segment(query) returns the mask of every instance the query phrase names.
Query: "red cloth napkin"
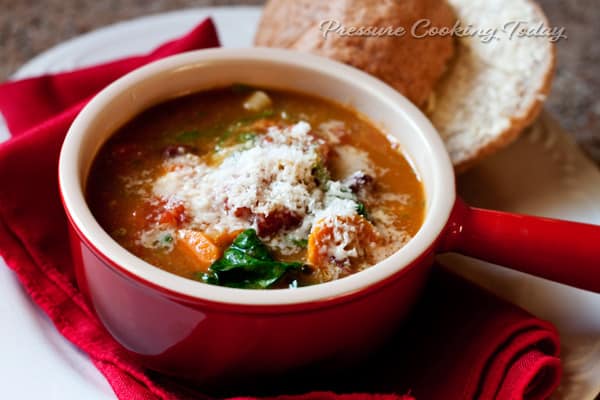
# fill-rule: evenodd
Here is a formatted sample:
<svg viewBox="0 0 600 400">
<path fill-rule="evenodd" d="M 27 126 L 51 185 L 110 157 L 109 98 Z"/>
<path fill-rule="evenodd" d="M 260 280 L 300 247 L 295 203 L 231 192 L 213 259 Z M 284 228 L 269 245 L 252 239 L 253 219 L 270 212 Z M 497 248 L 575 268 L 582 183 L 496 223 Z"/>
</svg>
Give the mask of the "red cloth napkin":
<svg viewBox="0 0 600 400">
<path fill-rule="evenodd" d="M 107 379 L 119 399 L 164 399 L 209 398 L 196 388 L 185 387 L 136 364 L 108 334 L 83 300 L 74 279 L 67 237 L 67 223 L 59 198 L 56 174 L 60 147 L 69 125 L 86 101 L 103 87 L 126 72 L 158 58 L 193 49 L 218 46 L 218 39 L 212 21 L 206 20 L 185 36 L 167 43 L 150 53 L 68 73 L 48 75 L 0 85 L 0 109 L 14 138 L 0 145 L 0 253 L 35 303 L 48 315 L 62 335 L 87 354 Z M 346 371 L 338 377 L 299 379 L 288 378 L 264 388 L 260 394 L 297 393 L 276 399 L 329 400 L 347 400 L 368 399 L 378 400 L 439 399 L 543 399 L 555 389 L 560 377 L 559 345 L 557 331 L 549 324 L 533 317 L 522 310 L 498 299 L 437 266 L 431 282 L 413 318 L 384 351 L 351 372 Z M 356 394 L 361 393 L 392 393 L 378 395 Z"/>
</svg>

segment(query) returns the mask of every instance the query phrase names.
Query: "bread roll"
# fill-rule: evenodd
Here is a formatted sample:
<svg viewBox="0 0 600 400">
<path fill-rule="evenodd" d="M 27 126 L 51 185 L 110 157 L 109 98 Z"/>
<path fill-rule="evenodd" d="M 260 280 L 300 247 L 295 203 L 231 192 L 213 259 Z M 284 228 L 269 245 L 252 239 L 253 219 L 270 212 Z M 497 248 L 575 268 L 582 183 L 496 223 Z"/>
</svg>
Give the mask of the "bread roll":
<svg viewBox="0 0 600 400">
<path fill-rule="evenodd" d="M 429 97 L 436 83 L 443 73 L 454 52 L 453 38 L 440 36 L 426 39 L 419 39 L 410 34 L 411 27 L 421 19 L 429 19 L 434 26 L 451 27 L 455 21 L 452 10 L 444 0 L 332 0 L 328 1 L 308 0 L 270 0 L 265 6 L 255 39 L 255 44 L 259 46 L 288 48 L 322 55 L 357 67 L 381 79 L 402 93 L 418 106 L 423 106 Z M 407 32 L 402 36 L 343 36 L 335 32 L 329 32 L 326 39 L 323 35 L 322 21 L 338 21 L 344 28 L 356 27 L 404 27 Z"/>
</svg>

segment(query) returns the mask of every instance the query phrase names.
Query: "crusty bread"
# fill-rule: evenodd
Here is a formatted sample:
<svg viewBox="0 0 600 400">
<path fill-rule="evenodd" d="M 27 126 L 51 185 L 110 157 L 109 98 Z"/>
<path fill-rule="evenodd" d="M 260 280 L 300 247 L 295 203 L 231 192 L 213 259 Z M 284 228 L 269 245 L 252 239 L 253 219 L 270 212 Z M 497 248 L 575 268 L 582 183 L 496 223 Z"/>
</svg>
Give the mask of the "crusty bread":
<svg viewBox="0 0 600 400">
<path fill-rule="evenodd" d="M 431 99 L 428 114 L 444 140 L 457 172 L 463 171 L 481 159 L 512 142 L 538 115 L 550 88 L 554 70 L 555 57 L 553 44 L 545 37 L 514 37 L 510 40 L 508 31 L 498 33 L 499 39 L 483 44 L 480 37 L 462 37 L 457 40 L 457 51 L 451 67 L 438 85 Z M 526 25 L 534 27 L 541 23 L 548 26 L 545 15 L 532 0 L 448 0 L 454 9 L 457 16 L 463 26 L 471 24 L 476 27 L 501 27 L 509 21 L 528 21 Z"/>
<path fill-rule="evenodd" d="M 526 21 L 525 26 L 534 27 L 541 23 L 548 26 L 545 15 L 533 0 L 446 0 L 408 0 L 404 1 L 334 0 L 326 2 L 315 0 L 270 0 L 266 5 L 255 40 L 257 45 L 289 48 L 317 53 L 358 67 L 378 77 L 394 87 L 424 109 L 442 136 L 457 171 L 461 172 L 481 159 L 512 142 L 537 116 L 550 89 L 555 63 L 554 45 L 545 37 L 510 37 L 502 28 L 509 21 Z M 429 18 L 434 26 L 451 26 L 457 17 L 462 27 L 485 28 L 498 28 L 497 39 L 486 43 L 481 35 L 457 37 L 454 57 L 448 65 L 448 59 L 453 53 L 453 43 L 448 36 L 418 39 L 409 34 L 402 37 L 342 37 L 332 34 L 325 40 L 320 36 L 319 23 L 326 19 L 338 19 L 348 26 L 403 26 L 409 29 L 412 24 L 422 18 Z M 446 67 L 446 73 L 438 79 Z"/>
<path fill-rule="evenodd" d="M 255 38 L 255 44 L 259 46 L 281 47 L 316 53 L 357 67 L 378 77 L 398 90 L 419 106 L 423 106 L 429 98 L 435 85 L 445 71 L 446 67 L 454 52 L 453 38 L 439 36 L 425 40 L 414 37 L 408 32 L 402 37 L 392 36 L 342 36 L 332 32 L 324 39 L 320 25 L 323 20 L 335 20 L 340 22 L 346 27 L 404 27 L 407 31 L 420 19 L 429 18 L 434 26 L 443 27 L 450 27 L 456 22 L 452 10 L 445 0 L 331 0 L 327 1 L 309 0 L 270 0 L 266 5 Z"/>
</svg>

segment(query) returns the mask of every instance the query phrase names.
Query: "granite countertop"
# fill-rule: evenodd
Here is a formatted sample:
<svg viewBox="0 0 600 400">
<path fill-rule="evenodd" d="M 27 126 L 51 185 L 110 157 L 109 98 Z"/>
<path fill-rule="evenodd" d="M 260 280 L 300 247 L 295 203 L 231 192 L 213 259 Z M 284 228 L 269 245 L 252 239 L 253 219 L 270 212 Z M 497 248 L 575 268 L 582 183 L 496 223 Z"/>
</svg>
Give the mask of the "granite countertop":
<svg viewBox="0 0 600 400">
<path fill-rule="evenodd" d="M 145 15 L 189 7 L 197 7 L 215 5 L 258 5 L 264 2 L 259 0 L 159 0 L 155 1 L 123 0 L 98 1 L 88 0 L 47 0 L 42 3 L 34 0 L 0 0 L 0 53 L 0 80 L 6 79 L 26 61 L 43 51 L 67 39 L 112 23 Z M 546 106 L 567 130 L 572 133 L 583 149 L 600 165 L 600 69 L 600 8 L 597 0 L 538 0 L 548 17 L 552 26 L 565 26 L 568 38 L 557 43 L 558 64 L 553 89 Z"/>
</svg>

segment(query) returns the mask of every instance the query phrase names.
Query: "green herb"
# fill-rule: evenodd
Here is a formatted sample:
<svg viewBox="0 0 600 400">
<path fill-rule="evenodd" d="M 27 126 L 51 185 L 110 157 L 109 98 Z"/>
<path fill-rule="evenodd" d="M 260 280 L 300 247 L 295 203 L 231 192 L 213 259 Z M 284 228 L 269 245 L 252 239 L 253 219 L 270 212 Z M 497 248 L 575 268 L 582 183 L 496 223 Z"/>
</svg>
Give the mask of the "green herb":
<svg viewBox="0 0 600 400">
<path fill-rule="evenodd" d="M 158 239 L 153 242 L 153 246 L 156 247 L 166 249 L 170 248 L 172 243 L 174 239 L 172 235 L 170 233 L 166 233 L 163 235 Z"/>
<path fill-rule="evenodd" d="M 368 213 L 367 213 L 365 205 L 362 202 L 358 201 L 357 202 L 356 210 L 358 214 L 366 218 L 368 218 Z"/>
<path fill-rule="evenodd" d="M 241 118 L 232 122 L 227 128 L 224 133 L 221 134 L 215 146 L 215 151 L 220 151 L 225 147 L 224 145 L 233 135 L 241 130 L 247 125 L 255 121 L 260 119 L 269 117 L 274 115 L 274 111 L 272 109 L 268 109 L 256 114 Z M 243 143 L 252 139 L 256 136 L 255 132 L 243 132 L 238 136 L 239 142 Z"/>
<path fill-rule="evenodd" d="M 302 248 L 306 248 L 308 245 L 308 240 L 306 239 L 292 239 L 292 243 L 296 246 Z"/>
<path fill-rule="evenodd" d="M 266 118 L 272 117 L 276 112 L 272 109 L 267 109 L 262 111 L 239 119 L 235 121 L 230 125 L 234 129 L 242 127 L 248 124 L 261 119 Z"/>
<path fill-rule="evenodd" d="M 176 141 L 181 142 L 191 142 L 197 140 L 200 136 L 200 132 L 197 130 L 192 130 L 188 131 L 185 131 L 176 136 Z"/>
<path fill-rule="evenodd" d="M 325 187 L 327 183 L 331 178 L 328 170 L 322 162 L 318 162 L 312 169 L 312 174 L 320 187 Z"/>
<path fill-rule="evenodd" d="M 224 253 L 222 257 L 211 265 L 208 273 L 202 274 L 199 278 L 206 283 L 237 288 L 258 289 L 267 288 L 279 280 L 287 271 L 300 269 L 303 264 L 296 262 L 283 262 L 275 261 L 267 248 L 258 237 L 254 229 L 248 229 L 239 234 L 228 249 Z"/>
</svg>

